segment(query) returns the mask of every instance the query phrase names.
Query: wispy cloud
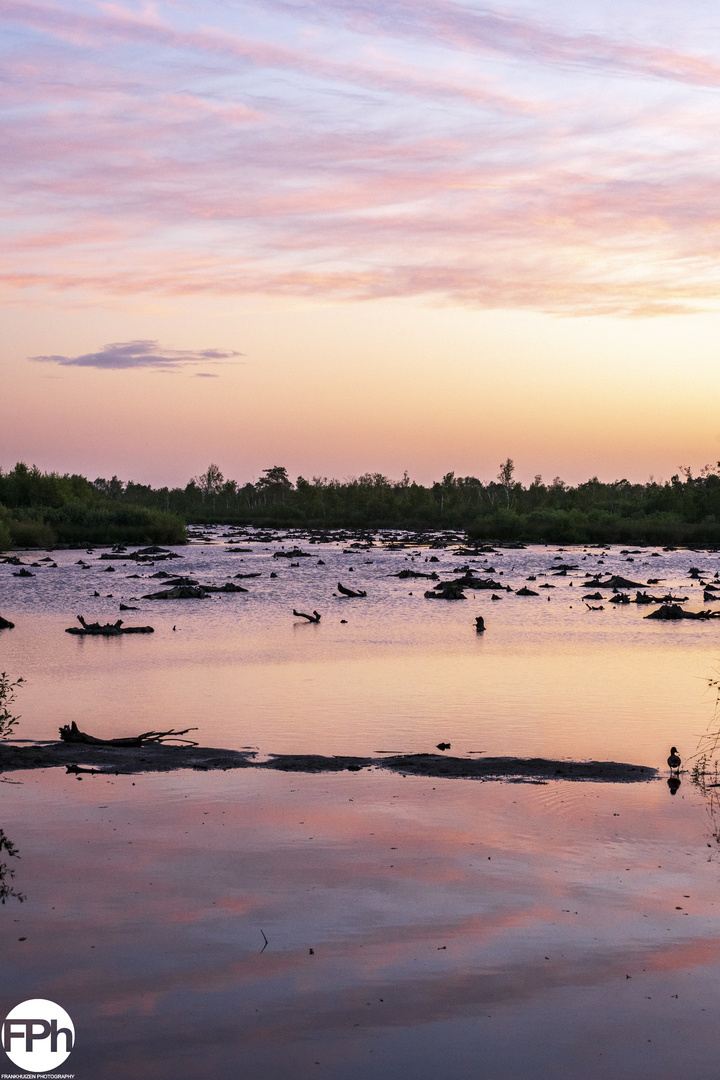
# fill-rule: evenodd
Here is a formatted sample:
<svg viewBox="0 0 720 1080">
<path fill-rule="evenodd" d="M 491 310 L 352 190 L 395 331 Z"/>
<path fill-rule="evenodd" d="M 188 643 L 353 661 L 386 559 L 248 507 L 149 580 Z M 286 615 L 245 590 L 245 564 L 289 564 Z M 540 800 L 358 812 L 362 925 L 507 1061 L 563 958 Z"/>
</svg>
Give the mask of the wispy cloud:
<svg viewBox="0 0 720 1080">
<path fill-rule="evenodd" d="M 30 357 L 32 361 L 57 364 L 63 366 L 88 367 L 103 370 L 115 370 L 144 368 L 158 370 L 178 369 L 200 364 L 234 361 L 244 354 L 238 352 L 209 349 L 196 351 L 163 349 L 156 340 L 137 340 L 128 342 L 107 344 L 97 352 L 75 356 L 49 355 L 41 355 Z M 208 377 L 217 377 L 212 374 L 198 373 Z"/>
<path fill-rule="evenodd" d="M 545 21 L 512 11 L 441 0 L 367 0 L 363 4 L 350 0 L 296 0 L 264 0 L 262 5 L 311 23 L 344 23 L 362 34 L 440 44 L 462 52 L 494 53 L 534 64 L 582 66 L 586 69 L 681 81 L 710 87 L 720 86 L 720 62 L 703 50 L 689 53 L 666 45 L 628 41 L 607 34 L 573 32 L 558 25 L 556 12 L 548 4 L 549 18 Z"/>
<path fill-rule="evenodd" d="M 0 280 L 34 302 L 49 291 L 105 296 L 264 293 L 361 300 L 378 296 L 416 296 L 468 306 L 519 306 L 566 312 L 687 310 L 720 300 L 717 236 L 716 88 L 720 86 L 720 62 L 698 37 L 666 32 L 664 40 L 578 31 L 570 16 L 535 0 L 535 16 L 438 0 L 269 0 L 233 6 L 232 0 L 202 4 L 202 21 L 187 0 L 138 8 L 90 0 L 8 0 L 2 11 L 14 38 L 0 111 L 2 227 Z M 171 370 L 194 362 L 146 342 L 110 346 L 89 356 L 49 358 L 59 364 L 105 368 L 155 367 Z"/>
</svg>

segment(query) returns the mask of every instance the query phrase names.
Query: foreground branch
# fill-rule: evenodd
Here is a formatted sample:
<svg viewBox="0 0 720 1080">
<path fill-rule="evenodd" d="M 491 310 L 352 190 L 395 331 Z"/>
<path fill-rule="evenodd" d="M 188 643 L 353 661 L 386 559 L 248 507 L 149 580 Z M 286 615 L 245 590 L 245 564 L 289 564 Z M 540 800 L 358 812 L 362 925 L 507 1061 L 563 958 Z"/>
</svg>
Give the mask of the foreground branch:
<svg viewBox="0 0 720 1080">
<path fill-rule="evenodd" d="M 199 730 L 195 727 L 176 731 L 172 729 L 165 732 L 150 731 L 133 737 L 114 739 L 101 739 L 85 733 L 79 730 L 74 720 L 70 725 L 64 725 L 59 729 L 60 737 L 63 742 L 89 745 L 127 747 L 137 747 L 161 744 L 170 739 L 191 745 L 197 745 L 197 743 L 180 737 L 192 730 Z"/>
</svg>

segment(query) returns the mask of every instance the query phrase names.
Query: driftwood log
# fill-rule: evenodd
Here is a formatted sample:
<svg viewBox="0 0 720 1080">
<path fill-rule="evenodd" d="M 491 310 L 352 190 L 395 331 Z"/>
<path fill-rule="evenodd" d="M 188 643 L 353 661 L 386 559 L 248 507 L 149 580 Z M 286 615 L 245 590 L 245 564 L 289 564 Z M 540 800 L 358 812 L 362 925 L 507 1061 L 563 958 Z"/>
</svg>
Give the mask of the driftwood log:
<svg viewBox="0 0 720 1080">
<path fill-rule="evenodd" d="M 307 614 L 293 609 L 293 615 L 296 617 L 303 618 L 307 620 L 311 623 L 319 623 L 321 618 L 321 614 L 314 610 L 312 615 Z"/>
<path fill-rule="evenodd" d="M 337 585 L 338 590 L 344 597 L 351 598 L 363 598 L 367 596 L 366 590 L 353 590 L 344 586 L 339 581 Z"/>
<path fill-rule="evenodd" d="M 118 636 L 123 634 L 154 633 L 154 628 L 150 626 L 138 627 L 125 627 L 120 619 L 111 624 L 87 623 L 82 615 L 76 616 L 82 627 L 67 627 L 65 632 L 75 635 L 104 636 Z"/>
<path fill-rule="evenodd" d="M 133 737 L 113 739 L 103 739 L 92 736 L 79 730 L 75 721 L 68 725 L 64 725 L 59 730 L 60 737 L 63 742 L 99 746 L 134 747 L 159 744 L 169 739 L 192 745 L 198 745 L 191 740 L 181 739 L 182 736 L 193 730 L 199 730 L 195 727 L 181 730 L 169 730 L 165 732 L 150 731 Z"/>
</svg>

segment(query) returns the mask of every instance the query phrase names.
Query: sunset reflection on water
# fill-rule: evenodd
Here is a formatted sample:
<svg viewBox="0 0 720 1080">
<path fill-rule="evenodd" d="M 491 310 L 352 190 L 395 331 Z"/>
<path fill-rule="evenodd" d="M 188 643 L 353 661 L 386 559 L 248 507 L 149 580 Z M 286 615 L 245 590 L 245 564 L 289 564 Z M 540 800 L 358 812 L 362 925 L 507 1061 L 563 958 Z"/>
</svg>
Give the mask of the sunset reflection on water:
<svg viewBox="0 0 720 1080">
<path fill-rule="evenodd" d="M 685 773 L 674 797 L 663 779 L 637 784 L 487 782 L 392 775 L 377 770 L 314 776 L 242 769 L 236 772 L 73 776 L 58 770 L 12 774 L 2 788 L 2 828 L 17 849 L 15 886 L 28 898 L 0 908 L 3 949 L 2 1008 L 36 996 L 58 1001 L 72 1015 L 79 1038 L 69 1064 L 77 1077 L 247 1077 L 253 1080 L 312 1076 L 364 1080 L 376 1077 L 613 1078 L 704 1077 L 715 1054 L 720 940 L 717 923 L 718 853 L 707 802 Z M 160 609 L 145 602 L 136 620 L 157 626 L 152 637 L 76 641 L 61 632 L 82 600 L 77 592 L 42 608 L 20 597 L 16 630 L 2 638 L 3 666 L 26 676 L 20 735 L 52 737 L 58 725 L 75 718 L 84 729 L 111 736 L 196 722 L 205 745 L 257 746 L 261 756 L 273 752 L 358 753 L 431 751 L 442 738 L 457 752 L 609 759 L 661 766 L 672 742 L 688 757 L 713 714 L 703 679 L 714 668 L 714 624 L 665 625 L 642 622 L 642 610 L 579 611 L 566 580 L 553 602 L 481 596 L 454 605 L 411 598 L 383 573 L 405 563 L 378 551 L 374 598 L 354 606 L 326 596 L 321 626 L 295 624 L 286 609 L 319 588 L 310 570 L 293 594 L 287 570 L 280 591 L 212 599 L 205 607 Z M 469 620 L 484 611 L 489 631 L 476 636 Z M 548 562 L 553 552 L 535 550 L 513 558 Z"/>
<path fill-rule="evenodd" d="M 408 778 L 372 772 L 326 776 L 271 774 L 243 770 L 239 773 L 119 777 L 26 774 L 23 785 L 5 791 L 4 821 L 21 854 L 21 884 L 29 900 L 3 912 L 6 1001 L 42 994 L 64 1004 L 79 1028 L 74 1071 L 99 1076 L 232 1076 L 273 1077 L 314 1075 L 318 1067 L 330 1076 L 397 1076 L 403 1059 L 414 1076 L 464 1076 L 474 1052 L 492 1076 L 523 1077 L 545 1060 L 555 1062 L 551 1076 L 651 1076 L 684 1058 L 670 1027 L 681 1023 L 697 1054 L 713 1052 L 718 1012 L 710 991 L 720 964 L 716 901 L 719 862 L 708 848 L 701 801 L 682 791 L 672 800 L 665 785 L 511 784 Z"/>
</svg>

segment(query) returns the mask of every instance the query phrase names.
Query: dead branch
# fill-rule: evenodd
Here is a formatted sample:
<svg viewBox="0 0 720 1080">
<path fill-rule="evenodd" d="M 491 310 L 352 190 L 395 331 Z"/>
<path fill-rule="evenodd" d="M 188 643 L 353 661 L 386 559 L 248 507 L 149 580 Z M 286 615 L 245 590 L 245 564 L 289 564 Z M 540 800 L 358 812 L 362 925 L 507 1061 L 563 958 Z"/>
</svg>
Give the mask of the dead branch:
<svg viewBox="0 0 720 1080">
<path fill-rule="evenodd" d="M 344 586 L 338 581 L 337 589 L 342 595 L 349 598 L 363 598 L 367 596 L 366 590 L 353 590 Z"/>
<path fill-rule="evenodd" d="M 321 617 L 320 613 L 315 610 L 312 615 L 307 614 L 293 609 L 293 616 L 303 618 L 307 620 L 311 623 L 319 623 Z"/>
<path fill-rule="evenodd" d="M 118 636 L 123 634 L 154 633 L 154 628 L 149 626 L 139 627 L 123 627 L 123 620 L 118 620 L 114 623 L 101 624 L 97 622 L 88 624 L 81 614 L 76 617 L 82 626 L 66 628 L 66 632 L 75 635 L 88 636 Z"/>
<path fill-rule="evenodd" d="M 170 739 L 192 745 L 197 745 L 197 743 L 180 737 L 192 730 L 199 730 L 195 727 L 181 730 L 171 730 L 163 732 L 150 731 L 133 737 L 113 739 L 104 739 L 92 736 L 79 730 L 75 721 L 68 725 L 64 725 L 59 730 L 61 740 L 65 742 L 93 745 L 124 747 L 137 747 L 160 744 Z"/>
</svg>

